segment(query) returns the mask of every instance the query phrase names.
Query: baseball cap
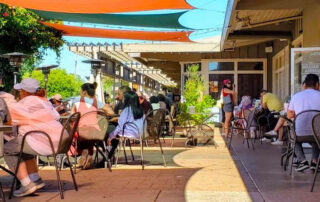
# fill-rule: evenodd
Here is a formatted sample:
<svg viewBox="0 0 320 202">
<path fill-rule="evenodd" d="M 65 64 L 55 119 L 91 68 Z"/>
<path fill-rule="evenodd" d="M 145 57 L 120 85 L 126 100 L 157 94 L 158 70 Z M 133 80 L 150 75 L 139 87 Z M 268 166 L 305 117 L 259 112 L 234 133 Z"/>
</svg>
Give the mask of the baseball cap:
<svg viewBox="0 0 320 202">
<path fill-rule="evenodd" d="M 228 82 L 232 82 L 231 81 L 230 79 L 225 79 L 223 82 L 223 83 L 225 86 Z"/>
<path fill-rule="evenodd" d="M 40 84 L 37 80 L 30 78 L 26 78 L 28 79 L 24 79 L 20 82 L 22 83 L 18 83 L 14 85 L 14 89 L 17 90 L 21 90 L 21 89 L 26 91 L 27 92 L 32 93 L 36 93 L 37 89 L 40 88 Z"/>
<path fill-rule="evenodd" d="M 62 100 L 62 96 L 59 94 L 57 94 L 52 97 L 52 98 L 56 100 L 61 101 Z"/>
</svg>

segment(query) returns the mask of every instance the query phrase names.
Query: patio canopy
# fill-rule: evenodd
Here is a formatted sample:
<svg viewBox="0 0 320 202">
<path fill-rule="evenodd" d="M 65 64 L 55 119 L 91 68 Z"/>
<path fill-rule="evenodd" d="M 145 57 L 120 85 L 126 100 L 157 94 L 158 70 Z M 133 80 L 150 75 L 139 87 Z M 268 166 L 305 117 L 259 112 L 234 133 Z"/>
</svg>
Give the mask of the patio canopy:
<svg viewBox="0 0 320 202">
<path fill-rule="evenodd" d="M 67 26 L 67 25 L 43 22 L 43 24 L 64 32 L 64 35 L 69 36 L 93 37 L 104 38 L 112 38 L 125 39 L 140 40 L 163 41 L 187 42 L 191 42 L 188 36 L 193 32 L 191 31 L 174 31 L 170 32 L 152 31 L 123 30 L 106 29 L 94 28 L 85 27 L 71 26 Z"/>
<path fill-rule="evenodd" d="M 186 11 L 176 13 L 162 14 L 147 14 L 149 15 L 143 14 L 90 14 L 72 13 L 50 12 L 47 11 L 31 10 L 46 20 L 57 20 L 74 22 L 89 23 L 105 24 L 110 25 L 131 26 L 140 27 L 146 27 L 180 29 L 187 29 L 179 23 L 179 19 Z"/>
<path fill-rule="evenodd" d="M 13 6 L 20 6 L 29 9 L 33 9 L 37 10 L 57 12 L 72 13 L 118 13 L 125 12 L 146 11 L 151 10 L 174 9 L 190 9 L 194 8 L 184 0 L 0 0 L 0 4 L 1 3 L 7 4 Z"/>
</svg>

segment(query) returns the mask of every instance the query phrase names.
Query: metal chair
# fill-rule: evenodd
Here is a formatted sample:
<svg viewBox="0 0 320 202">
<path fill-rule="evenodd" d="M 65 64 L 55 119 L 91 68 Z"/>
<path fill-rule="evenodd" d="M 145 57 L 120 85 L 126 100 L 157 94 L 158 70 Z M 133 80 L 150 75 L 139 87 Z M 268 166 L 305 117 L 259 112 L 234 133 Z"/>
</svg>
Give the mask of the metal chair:
<svg viewBox="0 0 320 202">
<path fill-rule="evenodd" d="M 54 147 L 51 139 L 49 135 L 46 133 L 42 131 L 30 131 L 26 133 L 23 137 L 21 148 L 19 155 L 14 177 L 11 188 L 9 199 L 11 199 L 13 194 L 14 189 L 17 179 L 16 175 L 18 171 L 22 156 L 25 142 L 27 136 L 34 133 L 38 133 L 43 135 L 47 138 L 49 143 L 51 147 L 52 153 L 51 157 L 53 157 L 55 166 L 58 184 L 61 199 L 64 199 L 62 184 L 61 183 L 59 171 L 56 158 L 58 154 L 66 154 L 67 156 L 68 163 L 70 164 L 70 160 L 67 154 L 71 146 L 75 132 L 76 132 L 80 118 L 80 113 L 76 113 L 72 114 L 68 119 L 62 129 L 57 151 L 54 150 Z M 73 171 L 70 165 L 70 170 L 75 190 L 78 191 L 78 189 Z M 68 136 L 66 137 L 64 132 L 68 132 Z"/>
<path fill-rule="evenodd" d="M 319 149 L 320 149 L 320 114 L 318 114 L 314 116 L 312 120 L 312 129 L 314 138 Z M 320 155 L 319 155 L 316 166 L 312 183 L 311 190 L 309 191 L 313 192 L 314 184 L 315 186 L 315 181 L 317 176 L 318 170 L 320 159 Z"/>
<path fill-rule="evenodd" d="M 243 114 L 243 118 L 234 118 L 232 122 L 231 131 L 230 135 L 228 134 L 227 133 L 226 140 L 228 144 L 228 140 L 229 138 L 229 143 L 228 148 L 230 149 L 232 141 L 233 134 L 235 130 L 242 131 L 244 132 L 244 138 L 243 143 L 247 142 L 247 145 L 249 149 L 250 147 L 249 140 L 250 138 L 253 150 L 255 149 L 254 147 L 253 140 L 250 136 L 250 128 L 256 126 L 254 123 L 254 117 L 256 109 L 252 110 L 244 110 Z M 242 127 L 236 126 L 235 121 L 243 121 L 244 125 L 244 127 Z M 245 134 L 247 133 L 248 135 Z"/>
<path fill-rule="evenodd" d="M 313 117 L 320 112 L 319 110 L 305 110 L 296 115 L 293 122 L 291 130 L 292 131 L 290 136 L 289 139 L 290 143 L 290 147 L 287 151 L 287 156 L 292 156 L 291 160 L 290 169 L 290 175 L 292 175 L 292 172 L 294 155 L 293 155 L 295 151 L 296 143 L 298 143 L 296 139 L 297 133 L 302 133 L 310 135 L 310 136 L 313 135 L 312 124 Z M 297 131 L 296 129 L 297 125 L 301 124 L 300 120 L 303 120 L 303 131 Z M 310 142 L 298 142 L 301 143 L 312 143 Z M 285 167 L 287 163 L 288 162 L 286 162 Z M 304 124 L 307 123 L 309 124 Z"/>
</svg>

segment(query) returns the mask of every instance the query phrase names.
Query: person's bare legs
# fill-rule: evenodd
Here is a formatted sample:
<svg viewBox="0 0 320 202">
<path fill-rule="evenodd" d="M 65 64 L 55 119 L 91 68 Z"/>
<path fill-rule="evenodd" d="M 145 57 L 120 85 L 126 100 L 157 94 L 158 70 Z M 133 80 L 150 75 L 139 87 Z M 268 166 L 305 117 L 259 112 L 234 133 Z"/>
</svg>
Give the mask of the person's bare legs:
<svg viewBox="0 0 320 202">
<path fill-rule="evenodd" d="M 280 117 L 274 129 L 273 129 L 276 133 L 281 127 L 282 129 L 283 131 L 284 122 L 285 124 L 285 119 L 281 117 Z"/>
<path fill-rule="evenodd" d="M 224 131 L 227 136 L 229 132 L 229 128 L 232 116 L 232 112 L 225 112 L 225 116 Z"/>
<path fill-rule="evenodd" d="M 29 176 L 29 174 L 36 173 L 38 172 L 38 168 L 37 167 L 36 160 L 34 159 L 30 159 L 32 160 L 23 161 L 21 162 L 17 173 L 17 177 L 20 181 L 25 178 Z"/>
</svg>

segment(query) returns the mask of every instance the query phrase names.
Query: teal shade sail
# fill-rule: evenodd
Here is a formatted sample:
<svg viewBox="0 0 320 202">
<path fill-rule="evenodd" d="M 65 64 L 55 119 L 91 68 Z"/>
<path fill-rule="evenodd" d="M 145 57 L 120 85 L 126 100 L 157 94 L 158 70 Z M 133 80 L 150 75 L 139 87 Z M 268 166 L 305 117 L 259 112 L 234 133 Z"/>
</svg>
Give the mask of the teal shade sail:
<svg viewBox="0 0 320 202">
<path fill-rule="evenodd" d="M 111 25 L 127 26 L 140 27 L 163 28 L 178 29 L 188 29 L 179 23 L 179 18 L 188 11 L 184 11 L 175 13 L 165 14 L 87 14 L 51 12 L 47 11 L 31 10 L 46 20 L 57 20 L 73 22 L 89 23 Z"/>
</svg>

